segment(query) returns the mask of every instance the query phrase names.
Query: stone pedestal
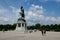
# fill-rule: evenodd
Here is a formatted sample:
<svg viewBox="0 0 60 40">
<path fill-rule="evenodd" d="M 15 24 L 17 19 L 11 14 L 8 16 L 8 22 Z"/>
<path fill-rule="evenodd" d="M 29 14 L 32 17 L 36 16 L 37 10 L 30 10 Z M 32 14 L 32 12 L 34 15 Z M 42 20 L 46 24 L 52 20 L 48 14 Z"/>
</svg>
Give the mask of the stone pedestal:
<svg viewBox="0 0 60 40">
<path fill-rule="evenodd" d="M 26 29 L 26 21 L 21 19 L 17 21 L 16 26 L 16 30 L 19 31 L 25 31 Z"/>
</svg>

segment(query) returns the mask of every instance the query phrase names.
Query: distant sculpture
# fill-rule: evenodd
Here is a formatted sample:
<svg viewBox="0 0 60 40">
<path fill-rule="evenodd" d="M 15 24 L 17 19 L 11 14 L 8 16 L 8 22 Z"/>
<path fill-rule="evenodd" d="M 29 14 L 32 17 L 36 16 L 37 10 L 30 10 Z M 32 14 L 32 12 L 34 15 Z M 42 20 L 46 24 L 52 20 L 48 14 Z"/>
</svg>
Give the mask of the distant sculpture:
<svg viewBox="0 0 60 40">
<path fill-rule="evenodd" d="M 21 6 L 21 13 L 20 11 L 21 18 L 25 18 L 23 6 Z"/>
</svg>

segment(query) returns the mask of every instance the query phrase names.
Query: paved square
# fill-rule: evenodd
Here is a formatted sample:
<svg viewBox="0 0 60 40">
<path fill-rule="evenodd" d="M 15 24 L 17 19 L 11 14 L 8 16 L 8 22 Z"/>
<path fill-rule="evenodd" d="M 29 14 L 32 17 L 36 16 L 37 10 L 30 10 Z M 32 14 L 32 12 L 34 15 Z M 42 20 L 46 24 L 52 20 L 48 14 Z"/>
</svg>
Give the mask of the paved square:
<svg viewBox="0 0 60 40">
<path fill-rule="evenodd" d="M 60 40 L 60 32 L 47 32 L 46 35 L 42 36 L 41 32 L 40 31 L 29 33 L 25 33 L 18 31 L 8 31 L 6 32 L 0 32 L 0 40 Z"/>
</svg>

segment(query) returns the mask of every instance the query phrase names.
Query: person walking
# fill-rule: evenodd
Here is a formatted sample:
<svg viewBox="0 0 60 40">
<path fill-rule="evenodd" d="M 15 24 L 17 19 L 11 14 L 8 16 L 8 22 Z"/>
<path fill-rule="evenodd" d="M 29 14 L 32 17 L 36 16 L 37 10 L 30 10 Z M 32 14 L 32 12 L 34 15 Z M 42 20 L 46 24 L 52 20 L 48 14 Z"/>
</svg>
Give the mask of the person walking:
<svg viewBox="0 0 60 40">
<path fill-rule="evenodd" d="M 44 27 L 42 30 L 42 35 L 45 35 L 46 33 L 46 29 Z"/>
</svg>

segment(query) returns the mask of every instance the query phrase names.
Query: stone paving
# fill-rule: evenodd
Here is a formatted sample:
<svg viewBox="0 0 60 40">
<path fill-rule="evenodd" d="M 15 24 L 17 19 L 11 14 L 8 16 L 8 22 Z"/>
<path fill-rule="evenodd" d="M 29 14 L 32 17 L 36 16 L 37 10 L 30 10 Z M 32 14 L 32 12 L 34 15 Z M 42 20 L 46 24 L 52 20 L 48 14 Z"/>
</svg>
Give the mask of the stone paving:
<svg viewBox="0 0 60 40">
<path fill-rule="evenodd" d="M 47 32 L 46 35 L 42 36 L 41 32 L 40 31 L 29 33 L 25 33 L 18 31 L 8 31 L 6 32 L 0 32 L 0 40 L 60 40 L 60 32 Z"/>
</svg>

